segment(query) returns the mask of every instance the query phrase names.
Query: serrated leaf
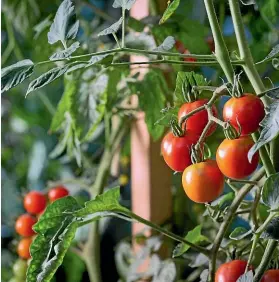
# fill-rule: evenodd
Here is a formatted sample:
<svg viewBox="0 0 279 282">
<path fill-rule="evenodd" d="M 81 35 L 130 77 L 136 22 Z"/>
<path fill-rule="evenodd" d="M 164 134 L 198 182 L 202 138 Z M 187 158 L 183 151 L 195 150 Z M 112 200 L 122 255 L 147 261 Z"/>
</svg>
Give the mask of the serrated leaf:
<svg viewBox="0 0 279 282">
<path fill-rule="evenodd" d="M 120 195 L 120 189 L 119 187 L 115 187 L 100 195 L 98 195 L 92 200 L 85 203 L 85 207 L 79 210 L 74 213 L 75 216 L 80 217 L 86 216 L 95 213 L 112 211 L 117 212 L 127 212 L 128 210 L 120 205 L 119 203 Z"/>
<path fill-rule="evenodd" d="M 41 88 L 52 82 L 61 76 L 68 70 L 69 66 L 70 65 L 66 65 L 62 67 L 57 67 L 52 69 L 38 77 L 38 78 L 34 80 L 29 84 L 26 96 L 31 92 Z"/>
<path fill-rule="evenodd" d="M 199 74 L 197 74 L 193 72 L 185 72 L 179 71 L 177 75 L 176 82 L 176 86 L 174 94 L 175 102 L 178 105 L 185 103 L 185 99 L 183 95 L 182 88 L 183 90 L 184 83 L 189 82 L 191 86 L 195 86 L 195 81 L 197 86 L 205 86 L 209 84 L 203 76 Z"/>
<path fill-rule="evenodd" d="M 123 20 L 122 16 L 118 21 L 113 24 L 99 33 L 98 36 L 102 36 L 111 34 L 116 33 L 119 29 L 123 21 Z"/>
<path fill-rule="evenodd" d="M 133 5 L 136 1 L 137 0 L 115 0 L 113 4 L 113 8 L 122 8 L 128 10 L 130 10 Z"/>
<path fill-rule="evenodd" d="M 22 82 L 31 75 L 32 75 L 34 67 L 34 63 L 30 60 L 24 60 L 17 62 L 17 63 L 2 69 L 1 74 L 1 93 L 10 89 L 14 87 Z"/>
<path fill-rule="evenodd" d="M 28 268 L 27 275 L 27 282 L 50 282 L 59 266 L 62 264 L 64 257 L 71 244 L 71 243 L 74 238 L 78 224 L 77 222 L 70 222 L 57 237 L 53 238 L 48 236 L 46 237 L 39 235 L 35 238 L 34 242 L 31 246 L 31 251 L 32 259 Z M 47 250 L 46 246 L 52 250 L 52 252 L 46 253 L 45 250 Z"/>
<path fill-rule="evenodd" d="M 197 225 L 193 230 L 189 231 L 185 237 L 185 239 L 192 243 L 197 244 L 208 240 L 206 237 L 201 234 L 202 225 Z M 176 257 L 183 255 L 184 253 L 190 249 L 190 246 L 186 244 L 182 243 L 179 243 L 175 248 L 172 255 L 173 258 Z"/>
<path fill-rule="evenodd" d="M 279 212 L 279 173 L 276 173 L 276 174 L 269 176 L 264 185 L 262 192 L 262 199 L 264 204 L 268 206 L 269 206 L 271 211 L 278 210 Z"/>
<path fill-rule="evenodd" d="M 246 228 L 242 227 L 239 227 L 235 228 L 229 236 L 232 240 L 240 240 L 252 234 L 252 230 L 247 230 Z"/>
<path fill-rule="evenodd" d="M 248 272 L 241 275 L 237 280 L 237 282 L 253 282 L 253 271 L 251 270 L 249 271 Z"/>
<path fill-rule="evenodd" d="M 168 36 L 163 42 L 161 45 L 154 49 L 154 51 L 168 51 L 173 48 L 175 44 L 175 40 L 174 37 L 170 36 Z"/>
<path fill-rule="evenodd" d="M 78 42 L 74 42 L 71 46 L 66 49 L 59 51 L 53 54 L 49 59 L 52 60 L 63 59 L 67 58 L 73 53 L 80 47 L 80 43 Z"/>
<path fill-rule="evenodd" d="M 270 59 L 275 57 L 275 56 L 279 54 L 279 44 L 276 45 L 276 46 L 272 48 L 271 52 L 261 61 L 256 64 L 262 63 Z"/>
<path fill-rule="evenodd" d="M 79 22 L 80 21 L 76 20 L 76 15 L 74 11 L 74 7 L 71 0 L 64 0 L 60 5 L 56 14 L 53 22 L 48 33 L 48 42 L 51 44 L 57 43 L 55 42 L 60 41 L 64 44 L 69 39 L 73 39 L 76 37 L 78 30 L 79 26 Z"/>
<path fill-rule="evenodd" d="M 261 122 L 260 125 L 262 126 L 262 130 L 259 138 L 256 143 L 252 146 L 248 153 L 248 159 L 250 163 L 251 161 L 253 156 L 260 148 L 274 139 L 279 133 L 279 100 L 275 100 L 270 106 L 267 113 L 265 117 Z"/>
<path fill-rule="evenodd" d="M 266 239 L 270 239 L 279 240 L 279 217 L 276 217 L 272 219 L 268 224 L 265 231 L 262 233 L 260 237 Z"/>
<path fill-rule="evenodd" d="M 103 65 L 107 67 L 107 66 L 111 65 L 111 64 L 113 60 L 113 55 L 109 54 L 103 54 L 105 55 L 100 55 L 92 56 L 87 65 L 86 66 L 86 67 L 96 64 Z"/>
<path fill-rule="evenodd" d="M 143 22 L 132 17 L 129 17 L 128 22 L 128 26 L 132 29 L 137 32 L 142 32 L 144 30 L 145 26 L 145 24 Z"/>
<path fill-rule="evenodd" d="M 160 20 L 159 24 L 162 24 L 168 20 L 176 10 L 178 7 L 180 3 L 180 0 L 173 0 L 168 6 L 163 15 L 161 19 Z"/>
</svg>

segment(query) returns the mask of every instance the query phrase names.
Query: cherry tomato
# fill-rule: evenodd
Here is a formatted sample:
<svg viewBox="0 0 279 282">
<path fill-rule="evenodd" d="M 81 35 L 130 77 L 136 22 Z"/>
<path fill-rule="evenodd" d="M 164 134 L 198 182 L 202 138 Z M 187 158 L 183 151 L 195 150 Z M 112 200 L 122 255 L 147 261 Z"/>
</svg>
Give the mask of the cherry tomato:
<svg viewBox="0 0 279 282">
<path fill-rule="evenodd" d="M 26 261 L 21 259 L 17 259 L 13 265 L 13 272 L 15 277 L 18 278 L 25 278 L 27 269 L 28 265 L 27 267 L 27 263 Z"/>
<path fill-rule="evenodd" d="M 24 259 L 29 259 L 31 257 L 30 252 L 30 247 L 32 243 L 32 238 L 30 237 L 25 238 L 21 239 L 18 245 L 17 250 L 19 256 Z"/>
<path fill-rule="evenodd" d="M 45 197 L 44 194 L 38 191 L 30 191 L 24 198 L 24 206 L 27 211 L 32 214 L 38 214 L 42 212 L 45 209 L 47 202 Z"/>
<path fill-rule="evenodd" d="M 260 98 L 252 94 L 246 93 L 243 97 L 237 98 L 232 98 L 225 103 L 223 110 L 223 119 L 230 122 L 237 130 L 238 128 L 238 122 L 241 127 L 241 135 L 247 135 L 256 131 L 259 127 L 259 123 L 261 122 L 265 115 L 264 105 Z"/>
<path fill-rule="evenodd" d="M 272 269 L 267 271 L 266 271 L 263 276 L 261 280 L 261 282 L 279 282 L 279 269 Z"/>
<path fill-rule="evenodd" d="M 32 228 L 33 226 L 37 221 L 34 217 L 28 214 L 22 214 L 17 220 L 15 224 L 15 228 L 17 233 L 22 236 L 28 237 L 34 235 L 35 233 Z"/>
<path fill-rule="evenodd" d="M 226 263 L 222 264 L 217 271 L 215 275 L 215 282 L 236 282 L 239 277 L 243 274 L 244 274 L 247 263 L 246 261 L 238 260 L 233 260 L 233 261 Z"/>
<path fill-rule="evenodd" d="M 219 146 L 216 153 L 216 157 L 217 163 L 222 173 L 226 176 L 230 178 L 237 179 L 242 179 L 248 176 L 256 170 L 259 160 L 259 152 L 255 153 L 250 164 L 247 154 L 250 149 L 254 144 L 253 139 L 249 136 L 243 136 L 239 138 L 231 140 L 227 139 L 223 140 Z"/>
<path fill-rule="evenodd" d="M 194 133 L 188 130 L 185 135 L 181 137 L 174 136 L 172 132 L 167 133 L 163 139 L 161 145 L 161 151 L 164 159 L 167 164 L 171 169 L 175 171 L 182 172 L 185 168 L 191 164 L 191 146 L 197 143 L 199 136 Z"/>
<path fill-rule="evenodd" d="M 208 121 L 208 115 L 206 110 L 201 110 L 203 111 L 198 112 L 186 120 L 186 130 L 189 130 L 196 133 L 197 135 L 201 135 L 202 132 Z M 188 103 L 183 104 L 180 109 L 178 113 L 178 120 L 192 111 L 204 105 L 208 102 L 208 99 L 202 99 L 194 102 Z M 215 122 L 210 128 L 207 133 L 207 136 L 211 135 L 216 129 L 217 126 Z M 212 110 L 213 115 L 217 118 L 217 109 L 215 105 L 213 105 Z"/>
<path fill-rule="evenodd" d="M 215 160 L 206 160 L 206 161 L 190 165 L 184 171 L 182 177 L 182 184 L 186 194 L 193 201 L 197 203 L 205 203 L 210 202 L 214 200 L 222 193 L 224 185 L 224 177 L 219 169 Z"/>
<path fill-rule="evenodd" d="M 50 202 L 52 202 L 60 198 L 62 198 L 69 195 L 69 191 L 63 186 L 58 186 L 56 187 L 55 187 L 49 190 L 48 195 L 48 199 L 49 197 Z"/>
<path fill-rule="evenodd" d="M 184 60 L 186 62 L 195 62 L 198 60 L 196 58 L 190 57 L 185 57 Z M 188 49 L 184 49 L 186 50 L 182 53 L 185 54 L 191 54 L 189 50 Z"/>
</svg>

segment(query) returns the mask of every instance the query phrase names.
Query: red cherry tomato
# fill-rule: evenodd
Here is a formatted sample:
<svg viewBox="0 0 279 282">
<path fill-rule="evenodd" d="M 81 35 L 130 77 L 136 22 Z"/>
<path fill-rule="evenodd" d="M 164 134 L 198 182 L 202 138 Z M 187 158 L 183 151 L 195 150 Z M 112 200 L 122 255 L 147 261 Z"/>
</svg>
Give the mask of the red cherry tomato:
<svg viewBox="0 0 279 282">
<path fill-rule="evenodd" d="M 30 237 L 26 238 L 21 239 L 18 245 L 17 250 L 18 254 L 21 258 L 28 259 L 31 257 L 30 252 L 30 247 L 32 243 L 32 238 Z"/>
<path fill-rule="evenodd" d="M 201 110 L 203 111 L 198 112 L 186 120 L 186 130 L 189 130 L 196 133 L 196 134 L 201 135 L 202 132 L 208 121 L 208 115 L 206 110 Z M 183 104 L 180 109 L 178 113 L 178 120 L 181 120 L 181 118 L 189 113 L 194 110 L 204 105 L 208 102 L 208 99 L 202 99 L 194 102 L 188 103 Z M 207 136 L 211 135 L 216 129 L 217 126 L 216 123 L 213 123 L 206 135 Z M 218 114 L 217 109 L 215 105 L 213 105 L 212 110 L 213 114 L 216 118 Z M 184 128 L 183 125 L 182 128 Z"/>
<path fill-rule="evenodd" d="M 36 191 L 30 191 L 24 198 L 24 206 L 27 211 L 32 214 L 38 214 L 42 212 L 45 208 L 47 203 L 46 199 L 43 193 Z"/>
<path fill-rule="evenodd" d="M 244 274 L 247 263 L 246 261 L 238 260 L 233 260 L 233 261 L 226 263 L 222 264 L 217 271 L 215 275 L 215 282 L 236 282 L 239 277 L 243 274 Z"/>
<path fill-rule="evenodd" d="M 256 170 L 259 160 L 259 152 L 255 153 L 252 159 L 252 162 L 250 163 L 247 156 L 250 149 L 254 144 L 253 139 L 249 136 L 244 136 L 233 140 L 225 139 L 219 146 L 216 153 L 216 157 L 217 163 L 222 173 L 226 176 L 230 178 L 237 179 L 242 179 L 248 176 Z"/>
<path fill-rule="evenodd" d="M 196 58 L 190 57 L 185 57 L 184 60 L 186 62 L 195 62 L 198 60 Z M 188 49 L 184 49 L 186 50 L 182 53 L 185 54 L 191 54 L 189 50 Z"/>
<path fill-rule="evenodd" d="M 279 269 L 272 269 L 267 271 L 266 271 L 263 276 L 261 280 L 261 282 L 279 282 Z"/>
<path fill-rule="evenodd" d="M 224 185 L 224 177 L 219 169 L 215 160 L 206 160 L 206 161 L 190 165 L 184 171 L 182 177 L 182 184 L 186 194 L 193 201 L 197 203 L 207 203 L 212 201 L 216 199 L 222 193 Z"/>
<path fill-rule="evenodd" d="M 62 198 L 69 195 L 69 191 L 63 186 L 58 186 L 56 187 L 55 187 L 49 190 L 48 195 L 48 199 L 49 197 L 50 202 L 52 202 L 60 198 Z"/>
<path fill-rule="evenodd" d="M 167 133 L 163 139 L 161 145 L 161 151 L 164 159 L 167 164 L 171 169 L 175 171 L 182 172 L 185 168 L 191 164 L 191 146 L 197 143 L 199 136 L 194 133 L 188 130 L 185 135 L 181 137 L 174 136 L 172 132 Z"/>
<path fill-rule="evenodd" d="M 246 93 L 243 97 L 237 98 L 232 98 L 225 103 L 223 110 L 223 119 L 230 122 L 237 130 L 238 128 L 238 122 L 241 127 L 241 135 L 247 135 L 256 131 L 259 127 L 259 123 L 261 122 L 265 115 L 264 105 L 260 98 L 252 94 Z"/>
<path fill-rule="evenodd" d="M 15 224 L 15 228 L 17 233 L 22 236 L 28 237 L 34 235 L 35 233 L 32 228 L 32 226 L 38 221 L 34 217 L 28 214 L 22 214 L 17 220 Z"/>
</svg>

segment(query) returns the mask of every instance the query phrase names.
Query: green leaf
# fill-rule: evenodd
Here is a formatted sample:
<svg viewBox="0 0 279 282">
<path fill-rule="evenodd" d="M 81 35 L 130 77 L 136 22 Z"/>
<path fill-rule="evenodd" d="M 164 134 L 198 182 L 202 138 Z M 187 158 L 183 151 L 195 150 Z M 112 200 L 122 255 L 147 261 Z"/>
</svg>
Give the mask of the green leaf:
<svg viewBox="0 0 279 282">
<path fill-rule="evenodd" d="M 177 119 L 178 112 L 178 108 L 176 107 L 168 107 L 166 108 L 161 110 L 161 115 L 160 119 L 159 119 L 155 122 L 155 126 L 158 125 L 166 126 L 166 127 L 170 125 L 170 121 L 174 119 Z"/>
<path fill-rule="evenodd" d="M 229 236 L 232 240 L 241 240 L 248 236 L 252 234 L 252 230 L 247 230 L 246 228 L 240 227 L 236 227 L 238 228 L 235 228 Z"/>
<path fill-rule="evenodd" d="M 277 173 L 270 176 L 269 176 L 264 185 L 262 193 L 262 199 L 264 204 L 268 206 L 269 206 L 271 211 L 275 211 L 275 210 L 279 211 L 279 173 Z"/>
<path fill-rule="evenodd" d="M 67 40 L 69 39 L 73 39 L 76 37 L 78 30 L 79 26 L 79 22 L 80 21 L 76 20 L 76 15 L 74 11 L 74 7 L 71 1 L 72 0 L 64 0 L 60 5 L 56 14 L 53 22 L 48 33 L 48 43 L 53 44 L 60 40 L 65 46 Z"/>
<path fill-rule="evenodd" d="M 52 69 L 38 77 L 38 78 L 34 80 L 30 83 L 27 91 L 26 96 L 31 92 L 41 88 L 52 82 L 61 76 L 68 70 L 69 66 L 70 65 L 66 65 L 62 67 L 57 67 Z"/>
<path fill-rule="evenodd" d="M 238 278 L 236 282 L 253 282 L 253 271 L 251 270 L 249 271 L 248 272 L 243 274 Z"/>
<path fill-rule="evenodd" d="M 115 212 L 130 212 L 124 207 L 123 207 L 119 204 L 120 194 L 120 187 L 110 188 L 107 192 L 97 196 L 92 200 L 85 203 L 85 207 L 75 212 L 74 215 L 78 217 L 82 217 L 93 214 L 93 213 L 108 212 L 110 211 Z"/>
<path fill-rule="evenodd" d="M 67 252 L 64 258 L 63 262 L 63 266 L 65 269 L 66 281 L 69 282 L 81 282 L 82 280 L 83 274 L 86 270 L 86 267 L 84 261 L 76 254 L 72 252 Z"/>
<path fill-rule="evenodd" d="M 272 58 L 276 57 L 279 53 L 279 44 L 276 45 L 276 46 L 272 48 L 271 52 L 261 61 L 256 64 L 262 63 Z"/>
<path fill-rule="evenodd" d="M 176 82 L 176 86 L 174 94 L 175 103 L 178 105 L 185 103 L 185 99 L 183 93 L 183 88 L 185 83 L 189 82 L 191 86 L 195 86 L 196 85 L 201 86 L 205 86 L 209 84 L 203 76 L 199 74 L 197 74 L 193 72 L 185 72 L 179 71 L 177 75 Z"/>
<path fill-rule="evenodd" d="M 272 219 L 268 224 L 265 231 L 262 233 L 260 237 L 266 239 L 270 239 L 279 240 L 279 217 L 276 217 Z"/>
<path fill-rule="evenodd" d="M 65 118 L 65 114 L 67 111 L 71 111 L 71 109 L 74 105 L 77 92 L 77 85 L 76 80 L 72 79 L 73 80 L 65 80 L 65 87 L 63 95 L 57 107 L 57 109 L 52 119 L 52 124 L 51 122 L 50 130 L 51 132 L 55 132 L 60 129 L 63 122 Z"/>
<path fill-rule="evenodd" d="M 24 60 L 17 62 L 17 63 L 2 69 L 1 74 L 1 93 L 10 89 L 14 87 L 22 82 L 31 75 L 32 75 L 34 67 L 34 63 L 30 60 Z"/>
<path fill-rule="evenodd" d="M 279 100 L 275 100 L 270 106 L 267 113 L 265 117 L 261 122 L 260 125 L 262 126 L 262 130 L 259 138 L 256 143 L 252 146 L 248 153 L 248 158 L 250 163 L 251 161 L 253 156 L 260 148 L 274 139 L 279 133 Z"/>
<path fill-rule="evenodd" d="M 137 32 L 142 32 L 144 30 L 145 26 L 145 24 L 139 20 L 136 19 L 132 17 L 129 17 L 128 22 L 128 26 L 132 29 Z"/>
<path fill-rule="evenodd" d="M 49 16 L 35 26 L 34 26 L 33 30 L 35 31 L 34 39 L 38 39 L 38 38 L 43 31 L 51 25 L 51 21 L 50 20 L 51 16 L 49 14 Z"/>
<path fill-rule="evenodd" d="M 202 225 L 197 225 L 193 230 L 189 231 L 185 237 L 185 239 L 194 244 L 197 244 L 208 240 L 206 237 L 201 234 Z M 183 243 L 179 243 L 175 248 L 172 255 L 173 259 L 174 258 L 182 255 L 191 248 L 190 247 L 189 245 Z"/>
<path fill-rule="evenodd" d="M 160 20 L 159 24 L 162 24 L 168 20 L 176 10 L 178 7 L 180 3 L 180 0 L 173 0 L 168 6 L 163 15 L 161 19 Z"/>
<path fill-rule="evenodd" d="M 113 24 L 99 33 L 98 36 L 102 36 L 111 34 L 116 33 L 119 29 L 123 21 L 123 20 L 122 16 L 118 21 Z"/>
<path fill-rule="evenodd" d="M 165 106 L 166 98 L 165 98 L 167 87 L 165 80 L 161 72 L 157 71 L 149 71 L 145 76 L 143 81 L 134 84 L 135 88 L 135 93 L 137 93 L 139 98 L 139 105 L 141 109 L 145 112 L 145 119 L 149 132 L 154 140 L 158 140 L 164 132 L 164 127 L 158 124 L 155 127 L 155 123 L 161 118 L 160 112 Z"/>
<path fill-rule="evenodd" d="M 168 36 L 163 42 L 161 45 L 154 49 L 154 51 L 159 51 L 164 52 L 162 51 L 167 51 L 171 50 L 174 46 L 175 45 L 175 41 L 174 37 L 170 36 Z"/>
<path fill-rule="evenodd" d="M 128 10 L 130 10 L 133 5 L 136 1 L 137 0 L 115 0 L 113 4 L 113 8 L 122 8 Z"/>
<path fill-rule="evenodd" d="M 46 282 L 51 281 L 51 280 L 59 266 L 63 263 L 63 259 L 73 240 L 75 235 L 76 230 L 78 227 L 78 222 L 71 222 L 69 223 L 65 220 L 62 225 L 58 233 L 59 235 L 54 237 L 52 236 L 48 236 L 38 235 L 35 239 L 31 246 L 30 250 L 32 259 L 28 268 L 27 275 L 27 282 L 37 282 L 41 281 Z"/>
<path fill-rule="evenodd" d="M 66 49 L 59 51 L 53 54 L 49 59 L 52 60 L 64 59 L 70 57 L 70 55 L 76 51 L 80 46 L 80 43 L 78 42 L 74 42 L 71 46 Z"/>
</svg>

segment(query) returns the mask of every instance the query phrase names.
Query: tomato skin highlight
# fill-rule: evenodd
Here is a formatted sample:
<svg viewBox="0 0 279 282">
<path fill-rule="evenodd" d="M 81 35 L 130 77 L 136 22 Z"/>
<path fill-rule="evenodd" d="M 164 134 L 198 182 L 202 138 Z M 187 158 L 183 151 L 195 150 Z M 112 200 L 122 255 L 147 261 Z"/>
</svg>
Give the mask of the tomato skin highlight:
<svg viewBox="0 0 279 282">
<path fill-rule="evenodd" d="M 29 237 L 21 239 L 18 245 L 17 250 L 19 256 L 24 259 L 29 259 L 31 257 L 30 252 L 30 247 L 32 243 L 32 237 Z"/>
<path fill-rule="evenodd" d="M 215 275 L 215 282 L 236 282 L 239 277 L 243 274 L 244 274 L 247 263 L 246 261 L 240 260 L 233 260 L 233 261 L 226 263 L 222 264 L 217 271 Z"/>
<path fill-rule="evenodd" d="M 216 160 L 219 167 L 222 173 L 226 176 L 233 179 L 241 179 L 245 178 L 251 174 L 255 171 L 258 165 L 259 159 L 259 154 L 257 151 L 254 155 L 250 164 L 247 156 L 250 149 L 254 144 L 254 142 L 250 136 L 243 136 L 239 138 L 231 140 L 227 139 L 223 140 L 219 146 L 216 153 Z"/>
<path fill-rule="evenodd" d="M 222 194 L 224 185 L 224 177 L 219 169 L 215 160 L 206 160 L 206 161 L 194 164 L 193 164 L 185 169 L 182 176 L 182 184 L 186 194 L 193 201 L 197 203 L 206 203 L 211 202 L 217 198 Z"/>
<path fill-rule="evenodd" d="M 266 271 L 263 276 L 261 280 L 261 282 L 279 282 L 279 269 L 272 269 L 267 271 Z"/>
<path fill-rule="evenodd" d="M 260 98 L 256 96 L 249 93 L 245 93 L 243 97 L 237 98 L 232 98 L 225 103 L 223 110 L 223 117 L 224 121 L 230 121 L 233 127 L 239 130 L 238 123 L 239 122 L 241 129 L 241 135 L 247 135 L 252 133 L 256 131 L 259 127 L 260 122 L 261 122 L 265 115 L 264 105 Z"/>
<path fill-rule="evenodd" d="M 201 135 L 202 132 L 208 121 L 208 116 L 207 109 L 206 111 L 205 109 L 201 111 L 196 113 L 192 116 L 187 119 L 186 124 L 186 130 L 189 130 L 196 133 L 197 135 Z M 184 103 L 180 108 L 178 114 L 178 120 L 180 121 L 183 116 L 185 116 L 192 111 L 204 105 L 208 102 L 208 99 L 202 99 L 194 102 L 188 103 Z M 216 129 L 217 125 L 216 123 L 213 123 L 206 135 L 206 136 L 210 136 Z M 213 105 L 212 110 L 213 115 L 217 118 L 218 114 L 217 109 L 215 105 Z M 183 122 L 182 128 L 184 128 L 184 124 Z"/>
<path fill-rule="evenodd" d="M 171 169 L 175 171 L 182 172 L 187 166 L 191 165 L 191 146 L 197 143 L 199 136 L 192 132 L 187 131 L 185 135 L 181 137 L 174 136 L 172 132 L 167 133 L 163 139 L 161 145 L 161 152 L 164 159 L 166 163 Z"/>
<path fill-rule="evenodd" d="M 34 235 L 35 233 L 32 228 L 32 226 L 38 221 L 34 217 L 28 214 L 24 214 L 17 218 L 15 225 L 15 229 L 18 234 L 22 236 L 27 237 Z"/>
<path fill-rule="evenodd" d="M 38 191 L 30 191 L 24 198 L 24 207 L 26 210 L 27 211 L 32 214 L 39 214 L 45 209 L 47 202 L 45 197 L 44 194 Z"/>
<path fill-rule="evenodd" d="M 69 195 L 69 191 L 63 186 L 57 186 L 49 190 L 48 195 L 48 199 L 49 197 L 50 202 L 52 202 L 58 199 L 65 197 Z"/>
</svg>

